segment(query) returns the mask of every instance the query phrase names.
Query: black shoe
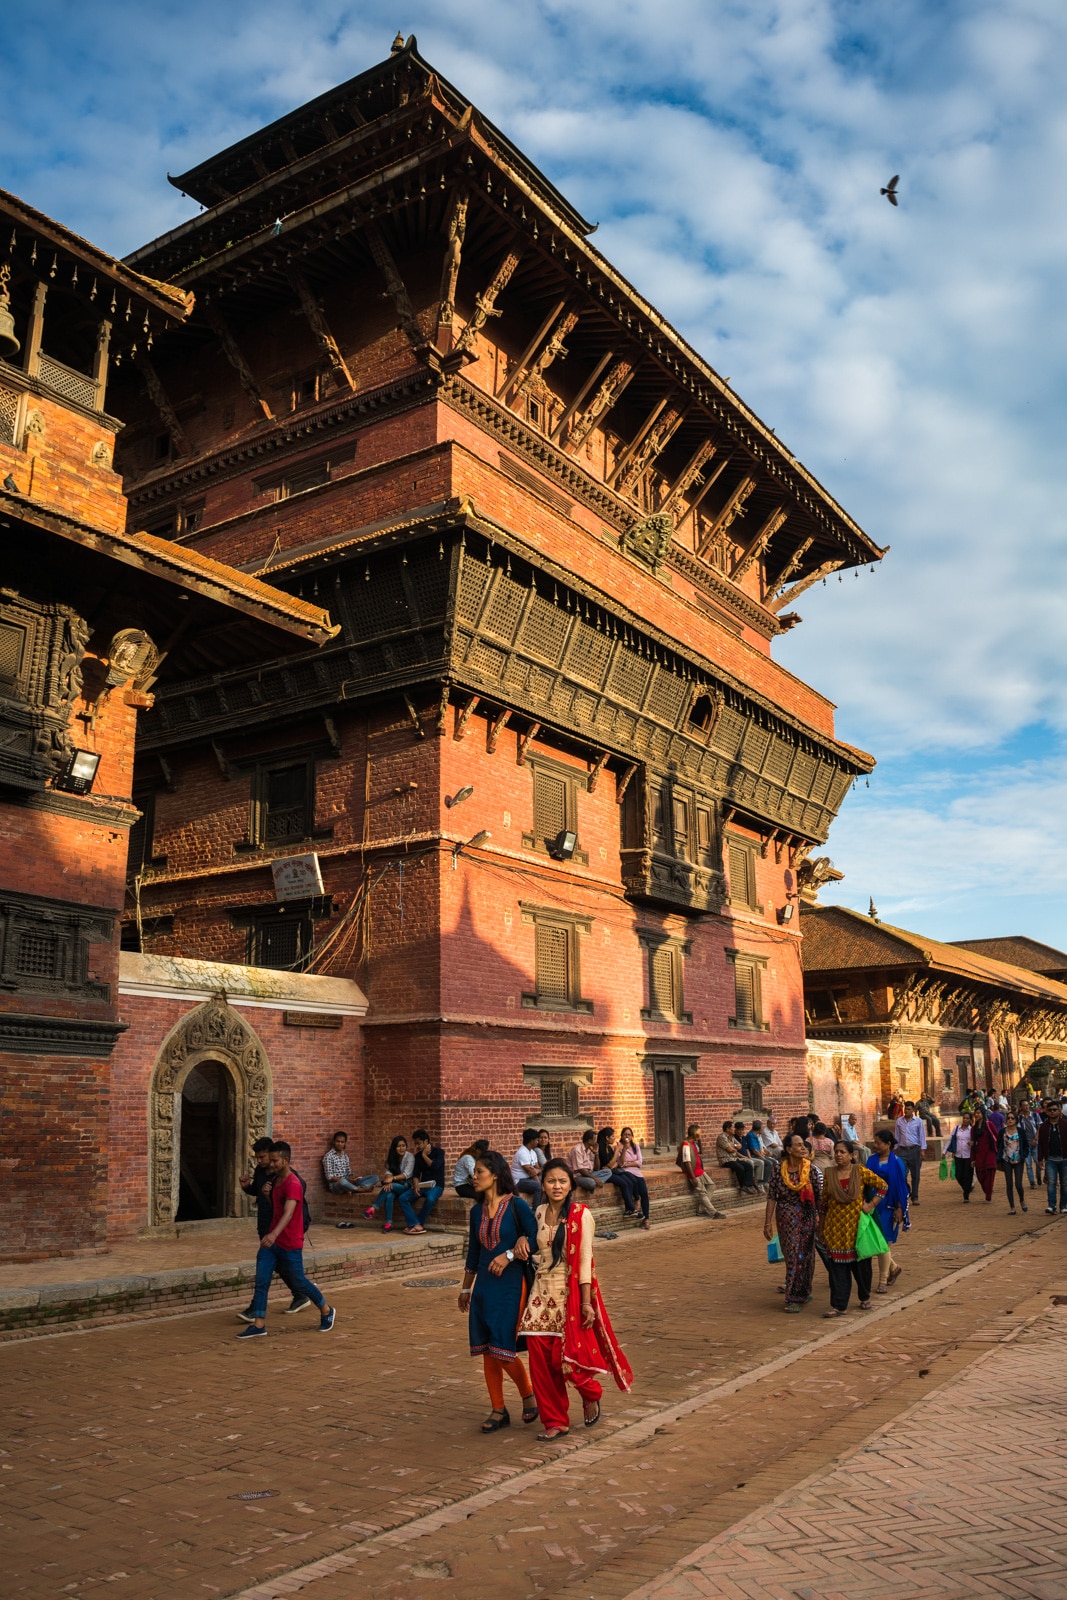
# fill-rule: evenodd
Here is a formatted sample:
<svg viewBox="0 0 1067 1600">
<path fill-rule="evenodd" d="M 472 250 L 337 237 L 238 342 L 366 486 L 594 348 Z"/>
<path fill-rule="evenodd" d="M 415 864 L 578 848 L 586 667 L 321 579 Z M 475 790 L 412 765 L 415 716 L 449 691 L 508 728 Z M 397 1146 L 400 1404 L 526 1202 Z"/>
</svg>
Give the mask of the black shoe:
<svg viewBox="0 0 1067 1600">
<path fill-rule="evenodd" d="M 289 1306 L 285 1308 L 283 1314 L 292 1314 L 300 1312 L 312 1303 L 309 1297 L 305 1295 L 294 1295 Z"/>
<path fill-rule="evenodd" d="M 237 1313 L 238 1319 L 246 1323 L 250 1324 L 255 1321 L 255 1315 L 251 1306 L 245 1310 Z"/>
</svg>

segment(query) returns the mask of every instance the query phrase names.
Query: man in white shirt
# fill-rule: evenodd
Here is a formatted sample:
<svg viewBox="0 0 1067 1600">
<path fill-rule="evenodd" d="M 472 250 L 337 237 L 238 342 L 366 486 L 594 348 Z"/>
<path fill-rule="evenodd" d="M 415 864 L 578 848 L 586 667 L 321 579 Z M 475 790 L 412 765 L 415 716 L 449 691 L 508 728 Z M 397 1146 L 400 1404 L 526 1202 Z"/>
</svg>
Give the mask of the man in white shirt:
<svg viewBox="0 0 1067 1600">
<path fill-rule="evenodd" d="M 857 1145 L 862 1143 L 855 1121 L 853 1113 L 846 1113 L 842 1119 L 842 1134 L 844 1138 Z"/>
<path fill-rule="evenodd" d="M 539 1176 L 540 1168 L 537 1149 L 539 1134 L 537 1129 L 528 1128 L 523 1131 L 522 1142 L 511 1160 L 511 1171 L 515 1192 L 521 1194 L 534 1208 L 542 1202 L 542 1192 Z"/>
<path fill-rule="evenodd" d="M 767 1153 L 771 1158 L 780 1163 L 782 1158 L 783 1142 L 776 1126 L 776 1117 L 770 1113 L 761 1131 L 761 1139 Z"/>
<path fill-rule="evenodd" d="M 927 1146 L 926 1128 L 923 1119 L 917 1115 L 915 1104 L 909 1101 L 904 1105 L 904 1115 L 896 1119 L 895 1127 L 896 1141 L 895 1152 L 904 1163 L 908 1171 L 910 1186 L 910 1205 L 919 1205 L 918 1197 L 923 1156 Z"/>
</svg>

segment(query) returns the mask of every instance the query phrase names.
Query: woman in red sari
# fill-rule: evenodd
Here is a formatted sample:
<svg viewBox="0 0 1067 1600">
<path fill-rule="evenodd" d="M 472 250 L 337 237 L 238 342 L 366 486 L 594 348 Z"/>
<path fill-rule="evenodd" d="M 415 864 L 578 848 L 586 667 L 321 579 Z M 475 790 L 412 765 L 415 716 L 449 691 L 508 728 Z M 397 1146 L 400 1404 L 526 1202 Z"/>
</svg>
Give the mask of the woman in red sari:
<svg viewBox="0 0 1067 1600">
<path fill-rule="evenodd" d="M 600 1420 L 601 1377 L 610 1372 L 620 1390 L 629 1391 L 634 1374 L 618 1345 L 600 1295 L 592 1252 L 595 1224 L 591 1211 L 577 1200 L 573 1176 L 565 1161 L 553 1158 L 542 1168 L 541 1181 L 546 1200 L 536 1211 L 538 1234 L 537 1274 L 517 1331 L 527 1339 L 532 1382 L 545 1430 L 537 1438 L 548 1443 L 569 1433 L 568 1380 L 582 1398 L 585 1427 L 592 1427 Z"/>
<path fill-rule="evenodd" d="M 975 1176 L 982 1189 L 987 1203 L 992 1201 L 997 1168 L 997 1134 L 986 1118 L 984 1110 L 975 1110 L 972 1132 L 971 1149 Z"/>
</svg>

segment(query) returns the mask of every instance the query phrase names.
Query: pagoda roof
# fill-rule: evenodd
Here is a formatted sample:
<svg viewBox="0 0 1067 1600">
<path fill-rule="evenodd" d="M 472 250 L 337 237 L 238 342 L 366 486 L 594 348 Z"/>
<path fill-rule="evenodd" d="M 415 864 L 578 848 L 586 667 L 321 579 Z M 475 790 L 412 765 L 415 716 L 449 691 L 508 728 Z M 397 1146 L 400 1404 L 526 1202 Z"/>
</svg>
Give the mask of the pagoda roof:
<svg viewBox="0 0 1067 1600">
<path fill-rule="evenodd" d="M 373 262 L 372 233 L 397 254 L 443 239 L 452 193 L 467 192 L 478 223 L 469 222 L 462 269 L 469 283 L 474 255 L 488 263 L 513 250 L 521 258 L 508 292 L 514 304 L 545 308 L 561 298 L 580 312 L 579 325 L 567 342 L 576 366 L 599 370 L 596 361 L 630 361 L 634 377 L 623 403 L 642 413 L 659 402 L 679 404 L 683 414 L 676 449 L 683 458 L 711 434 L 732 474 L 754 473 L 751 525 L 774 519 L 779 500 L 792 506 L 788 527 L 769 535 L 768 570 L 786 571 L 802 589 L 835 569 L 875 562 L 885 554 L 735 391 L 590 242 L 591 226 L 518 149 L 419 54 L 413 37 L 384 61 L 171 180 L 210 208 L 128 256 L 129 265 L 195 288 L 202 303 L 223 304 L 228 315 L 259 322 L 292 293 L 291 273 L 301 270 L 314 287 Z M 427 359 L 447 369 L 447 356 L 427 341 Z M 811 536 L 794 561 L 798 530 Z"/>
<path fill-rule="evenodd" d="M 919 968 L 1043 1000 L 1067 1007 L 1067 985 L 1044 977 L 1030 969 L 902 929 L 841 906 L 801 906 L 802 962 L 805 976 L 857 970 Z"/>
</svg>

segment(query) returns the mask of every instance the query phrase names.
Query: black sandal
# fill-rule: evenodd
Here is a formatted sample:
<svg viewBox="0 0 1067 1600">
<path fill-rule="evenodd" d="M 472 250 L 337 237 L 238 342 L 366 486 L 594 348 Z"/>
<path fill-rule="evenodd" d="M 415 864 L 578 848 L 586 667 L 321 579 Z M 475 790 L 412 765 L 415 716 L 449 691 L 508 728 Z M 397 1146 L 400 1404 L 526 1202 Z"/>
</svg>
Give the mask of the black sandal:
<svg viewBox="0 0 1067 1600">
<path fill-rule="evenodd" d="M 569 1428 L 561 1428 L 542 1433 L 537 1436 L 538 1442 L 555 1442 L 556 1439 L 566 1436 L 569 1432 Z"/>
<path fill-rule="evenodd" d="M 506 1408 L 501 1412 L 493 1411 L 490 1415 L 481 1425 L 481 1432 L 487 1434 L 497 1431 L 510 1425 L 510 1415 Z"/>
<path fill-rule="evenodd" d="M 586 1428 L 590 1428 L 594 1426 L 599 1422 L 601 1414 L 600 1402 L 596 1401 L 596 1414 L 591 1418 L 584 1415 L 584 1409 L 583 1407 L 584 1424 Z"/>
<path fill-rule="evenodd" d="M 522 1423 L 529 1424 L 538 1420 L 539 1416 L 539 1409 L 535 1396 L 531 1395 L 523 1398 Z"/>
</svg>

